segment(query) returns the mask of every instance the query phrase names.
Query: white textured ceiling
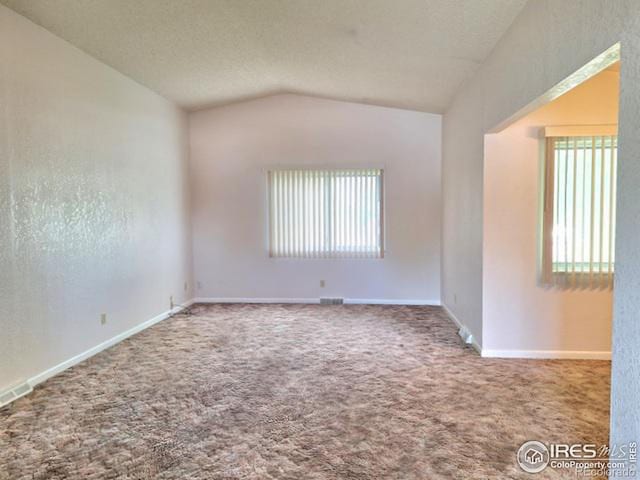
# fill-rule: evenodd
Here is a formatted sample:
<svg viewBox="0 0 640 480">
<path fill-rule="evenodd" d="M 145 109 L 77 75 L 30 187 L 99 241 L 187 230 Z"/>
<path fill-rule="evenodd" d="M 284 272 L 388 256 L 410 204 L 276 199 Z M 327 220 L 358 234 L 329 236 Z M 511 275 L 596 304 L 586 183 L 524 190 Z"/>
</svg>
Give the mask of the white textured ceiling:
<svg viewBox="0 0 640 480">
<path fill-rule="evenodd" d="M 4 4 L 118 70 L 190 110 L 276 93 L 287 92 L 433 112 L 443 112 L 460 85 L 472 75 L 522 8 L 525 0 L 1 0 Z"/>
</svg>

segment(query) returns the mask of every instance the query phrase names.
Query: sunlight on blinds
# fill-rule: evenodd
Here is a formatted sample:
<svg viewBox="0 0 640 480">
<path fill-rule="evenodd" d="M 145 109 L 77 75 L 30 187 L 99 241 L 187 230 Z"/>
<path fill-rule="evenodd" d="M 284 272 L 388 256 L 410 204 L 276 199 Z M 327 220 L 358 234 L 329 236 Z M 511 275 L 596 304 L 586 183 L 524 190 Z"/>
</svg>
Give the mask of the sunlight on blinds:
<svg viewBox="0 0 640 480">
<path fill-rule="evenodd" d="M 270 257 L 283 257 L 320 258 L 327 257 L 360 257 L 379 258 L 383 256 L 383 171 L 379 169 L 339 170 L 273 170 L 268 173 L 270 216 Z"/>
<path fill-rule="evenodd" d="M 548 137 L 547 142 L 545 221 L 546 231 L 543 274 L 547 283 L 566 286 L 611 288 L 613 282 L 614 264 L 617 149 L 617 136 L 594 136 L 590 137 Z"/>
</svg>

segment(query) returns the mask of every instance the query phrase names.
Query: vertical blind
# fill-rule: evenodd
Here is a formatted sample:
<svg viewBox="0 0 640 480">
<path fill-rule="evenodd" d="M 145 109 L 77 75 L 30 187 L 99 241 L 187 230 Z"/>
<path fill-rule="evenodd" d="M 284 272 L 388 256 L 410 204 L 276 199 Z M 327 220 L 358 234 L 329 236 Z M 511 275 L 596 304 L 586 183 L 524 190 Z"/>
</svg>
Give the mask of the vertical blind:
<svg viewBox="0 0 640 480">
<path fill-rule="evenodd" d="M 270 257 L 283 257 L 320 258 L 327 257 L 361 257 L 378 258 L 383 257 L 384 248 L 383 209 L 383 170 L 377 169 L 298 170 L 273 170 L 268 172 L 270 243 Z"/>
<path fill-rule="evenodd" d="M 616 201 L 617 135 L 603 136 L 580 136 L 548 137 L 546 141 L 545 196 L 544 208 L 543 265 L 542 272 L 545 283 L 562 286 L 606 288 L 612 288 L 615 262 L 614 258 Z"/>
</svg>

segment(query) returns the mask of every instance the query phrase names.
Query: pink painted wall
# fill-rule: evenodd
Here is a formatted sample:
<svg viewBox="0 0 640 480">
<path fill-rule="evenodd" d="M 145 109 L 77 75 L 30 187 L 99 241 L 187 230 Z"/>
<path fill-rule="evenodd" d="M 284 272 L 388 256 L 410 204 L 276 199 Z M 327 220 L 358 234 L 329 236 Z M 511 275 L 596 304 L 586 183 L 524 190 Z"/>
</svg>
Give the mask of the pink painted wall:
<svg viewBox="0 0 640 480">
<path fill-rule="evenodd" d="M 539 286 L 537 273 L 541 179 L 541 127 L 554 125 L 615 124 L 618 118 L 619 72 L 605 71 L 553 102 L 535 111 L 499 133 L 485 136 L 483 264 L 483 354 L 502 356 L 507 352 L 519 351 L 548 352 L 559 352 L 558 356 L 582 356 L 581 352 L 598 357 L 605 357 L 610 353 L 611 339 L 612 293 L 607 290 L 565 290 Z"/>
</svg>

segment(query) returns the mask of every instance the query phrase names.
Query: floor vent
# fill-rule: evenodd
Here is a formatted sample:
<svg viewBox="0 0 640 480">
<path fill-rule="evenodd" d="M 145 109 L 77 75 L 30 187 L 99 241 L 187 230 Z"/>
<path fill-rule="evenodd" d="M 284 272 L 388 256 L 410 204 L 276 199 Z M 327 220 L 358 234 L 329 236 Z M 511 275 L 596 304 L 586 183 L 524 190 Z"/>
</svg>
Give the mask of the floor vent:
<svg viewBox="0 0 640 480">
<path fill-rule="evenodd" d="M 320 298 L 320 304 L 339 305 L 344 303 L 344 299 L 342 298 Z"/>
<path fill-rule="evenodd" d="M 465 327 L 461 327 L 458 332 L 458 334 L 464 342 L 466 344 L 472 344 L 473 342 L 473 336 L 469 330 Z"/>
<path fill-rule="evenodd" d="M 29 383 L 25 382 L 7 391 L 0 393 L 0 407 L 4 406 L 14 401 L 23 396 L 29 394 L 33 390 Z"/>
</svg>

